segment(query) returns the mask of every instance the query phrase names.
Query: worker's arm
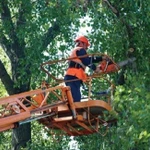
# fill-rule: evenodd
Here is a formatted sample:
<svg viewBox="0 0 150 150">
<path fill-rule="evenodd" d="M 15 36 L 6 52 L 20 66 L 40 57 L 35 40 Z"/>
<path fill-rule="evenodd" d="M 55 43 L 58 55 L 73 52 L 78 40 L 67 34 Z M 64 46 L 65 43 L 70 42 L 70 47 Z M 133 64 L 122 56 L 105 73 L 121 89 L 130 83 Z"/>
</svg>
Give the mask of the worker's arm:
<svg viewBox="0 0 150 150">
<path fill-rule="evenodd" d="M 96 57 L 94 56 L 89 58 L 91 59 L 91 62 L 95 63 L 100 63 L 98 62 L 102 61 L 102 56 L 97 57 L 96 55 Z"/>
<path fill-rule="evenodd" d="M 92 63 L 97 63 L 101 61 L 102 61 L 102 57 L 83 57 L 85 58 L 80 58 L 80 59 L 85 66 L 87 66 L 91 69 L 95 71 L 96 69 L 96 68 L 95 64 Z M 76 52 L 77 56 L 82 56 L 87 55 L 87 53 L 85 49 L 80 49 L 80 50 Z"/>
</svg>

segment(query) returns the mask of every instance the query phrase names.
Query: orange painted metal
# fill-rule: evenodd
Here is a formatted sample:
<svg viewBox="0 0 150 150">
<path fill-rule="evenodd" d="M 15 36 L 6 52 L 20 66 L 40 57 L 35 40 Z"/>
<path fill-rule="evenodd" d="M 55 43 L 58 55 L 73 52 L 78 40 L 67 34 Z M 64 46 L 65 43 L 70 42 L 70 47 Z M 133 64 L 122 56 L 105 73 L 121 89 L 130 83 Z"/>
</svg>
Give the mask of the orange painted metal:
<svg viewBox="0 0 150 150">
<path fill-rule="evenodd" d="M 45 126 L 51 130 L 60 130 L 64 131 L 67 135 L 72 136 L 76 136 L 92 134 L 98 132 L 99 126 L 103 124 L 100 119 L 103 115 L 103 111 L 109 111 L 113 108 L 106 102 L 101 100 L 91 100 L 80 102 L 73 102 L 73 100 L 70 89 L 69 87 L 61 86 L 55 86 L 57 87 L 48 88 L 43 90 L 41 89 L 35 90 L 14 95 L 4 98 L 0 98 L 0 132 L 14 128 L 18 127 L 20 123 L 21 124 L 29 122 L 33 120 L 37 120 Z M 49 104 L 47 100 L 51 98 L 50 94 L 54 94 L 58 99 L 55 103 Z"/>
<path fill-rule="evenodd" d="M 73 97 L 72 96 L 70 87 L 68 87 L 66 91 L 66 95 L 68 100 L 68 103 L 72 112 L 73 118 L 76 118 L 76 112 L 73 100 Z"/>
<path fill-rule="evenodd" d="M 0 132 L 12 129 L 16 127 L 15 124 L 7 124 L 9 125 L 1 126 L 0 128 Z"/>
<path fill-rule="evenodd" d="M 110 73 L 115 72 L 121 69 L 119 67 L 117 64 L 114 63 L 110 64 L 107 64 L 109 63 L 105 60 L 103 60 L 98 67 L 99 67 L 102 73 Z"/>
<path fill-rule="evenodd" d="M 47 105 L 47 100 L 44 96 L 44 94 L 48 94 L 47 95 L 51 92 L 56 90 L 60 90 L 60 91 L 65 87 L 60 86 L 56 86 L 56 87 L 49 88 L 44 90 L 40 89 L 22 93 L 18 94 L 17 94 L 3 98 L 0 99 L 0 131 L 2 131 L 16 127 L 16 124 L 27 119 L 29 119 L 38 112 L 38 109 L 40 109 L 40 112 L 44 113 L 44 111 L 48 110 L 53 107 L 51 105 L 47 108 L 44 107 L 45 106 Z M 57 103 L 56 106 L 54 107 L 57 107 Z M 39 108 L 42 107 L 43 107 L 45 108 Z M 33 111 L 34 109 L 35 111 L 35 112 Z M 60 103 L 61 104 L 64 102 Z"/>
<path fill-rule="evenodd" d="M 38 104 L 40 105 L 42 102 L 44 98 L 44 94 L 37 94 L 32 97 L 34 100 L 34 101 L 38 102 L 36 103 Z"/>
<path fill-rule="evenodd" d="M 18 99 L 13 97 L 14 98 L 0 101 L 0 106 L 6 105 L 5 109 L 6 108 L 2 113 L 1 111 L 0 120 L 0 127 L 2 127 L 7 126 L 7 125 L 12 123 L 12 124 L 17 122 L 21 120 L 23 120 L 30 117 L 30 112 Z M 12 106 L 16 106 L 20 111 L 20 113 L 16 112 L 14 112 L 16 111 L 12 109 Z"/>
<path fill-rule="evenodd" d="M 67 104 L 63 105 L 59 105 L 58 108 L 57 116 L 50 120 L 52 118 L 46 118 L 39 120 L 43 125 L 48 127 L 50 129 L 55 129 L 55 130 L 59 129 L 64 131 L 67 135 L 72 136 L 77 136 L 91 134 L 92 134 L 99 131 L 98 130 L 100 123 L 102 126 L 102 122 L 96 117 L 103 115 L 103 111 L 109 111 L 112 109 L 110 105 L 108 103 L 101 100 L 91 100 L 87 101 L 81 102 L 76 102 L 74 103 L 75 109 L 77 113 L 77 117 L 75 119 L 72 115 L 72 114 L 71 110 L 67 107 Z M 88 117 L 88 114 L 90 114 L 90 123 L 89 121 L 87 117 Z M 85 115 L 86 112 L 86 117 Z M 88 111 L 89 109 L 89 113 Z"/>
</svg>

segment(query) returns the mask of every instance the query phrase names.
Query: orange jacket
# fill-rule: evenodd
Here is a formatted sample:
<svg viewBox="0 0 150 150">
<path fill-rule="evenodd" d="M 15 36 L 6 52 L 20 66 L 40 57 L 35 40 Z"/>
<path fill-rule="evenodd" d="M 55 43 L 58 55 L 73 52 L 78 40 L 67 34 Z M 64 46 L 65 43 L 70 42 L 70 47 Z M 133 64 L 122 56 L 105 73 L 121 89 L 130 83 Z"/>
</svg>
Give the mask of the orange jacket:
<svg viewBox="0 0 150 150">
<path fill-rule="evenodd" d="M 86 81 L 87 77 L 86 72 L 85 74 L 85 69 L 86 67 L 79 58 L 77 58 L 79 56 L 76 55 L 76 51 L 81 49 L 83 47 L 78 47 L 74 48 L 72 52 L 70 57 L 68 58 L 74 58 L 74 59 L 69 60 L 72 61 L 76 62 L 76 63 L 81 65 L 83 67 L 81 68 L 71 68 L 69 67 L 66 72 L 66 75 L 69 75 L 77 77 L 77 78 L 83 80 L 81 81 Z M 75 58 L 73 57 L 77 57 Z"/>
</svg>

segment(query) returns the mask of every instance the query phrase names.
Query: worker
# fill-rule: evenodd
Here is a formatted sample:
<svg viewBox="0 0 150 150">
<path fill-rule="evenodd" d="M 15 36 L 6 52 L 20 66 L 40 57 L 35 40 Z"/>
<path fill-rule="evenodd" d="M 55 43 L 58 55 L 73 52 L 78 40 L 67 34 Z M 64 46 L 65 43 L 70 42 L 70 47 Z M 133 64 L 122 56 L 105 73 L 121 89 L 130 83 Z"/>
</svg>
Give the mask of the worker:
<svg viewBox="0 0 150 150">
<path fill-rule="evenodd" d="M 74 102 L 80 102 L 81 98 L 81 95 L 80 88 L 83 82 L 84 82 L 87 80 L 87 76 L 85 72 L 85 68 L 88 67 L 97 73 L 101 71 L 100 70 L 98 66 L 97 68 L 95 64 L 92 63 L 97 63 L 103 60 L 104 59 L 103 56 L 95 57 L 86 56 L 87 54 L 88 47 L 90 46 L 89 40 L 84 36 L 80 36 L 75 39 L 76 47 L 73 49 L 68 62 L 69 65 L 64 78 L 66 86 L 70 86 L 72 95 Z M 70 59 L 73 58 L 75 59 Z M 84 57 L 85 56 L 87 57 Z"/>
</svg>

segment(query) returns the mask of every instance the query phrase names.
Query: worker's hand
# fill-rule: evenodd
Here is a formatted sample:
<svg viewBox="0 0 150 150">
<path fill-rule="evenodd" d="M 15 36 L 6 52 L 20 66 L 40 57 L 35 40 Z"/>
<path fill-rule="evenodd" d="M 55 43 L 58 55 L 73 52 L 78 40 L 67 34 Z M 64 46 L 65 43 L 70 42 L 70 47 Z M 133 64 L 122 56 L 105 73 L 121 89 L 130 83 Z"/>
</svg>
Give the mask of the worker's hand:
<svg viewBox="0 0 150 150">
<path fill-rule="evenodd" d="M 85 84 L 89 85 L 92 79 L 91 77 L 88 77 L 85 83 Z"/>
<path fill-rule="evenodd" d="M 108 56 L 104 55 L 102 56 L 102 60 L 106 60 L 106 61 L 110 62 L 111 60 Z"/>
<path fill-rule="evenodd" d="M 100 66 L 99 64 L 96 68 L 95 73 L 100 73 L 101 72 L 100 67 Z"/>
</svg>

